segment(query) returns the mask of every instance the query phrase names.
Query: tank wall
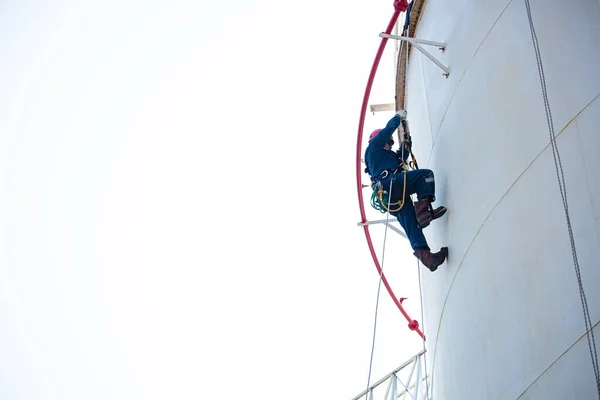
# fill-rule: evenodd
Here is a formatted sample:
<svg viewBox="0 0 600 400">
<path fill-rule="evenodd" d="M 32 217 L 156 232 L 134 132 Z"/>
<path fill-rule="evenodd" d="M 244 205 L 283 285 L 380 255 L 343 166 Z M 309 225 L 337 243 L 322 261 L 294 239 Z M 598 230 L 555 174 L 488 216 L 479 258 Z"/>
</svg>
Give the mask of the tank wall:
<svg viewBox="0 0 600 400">
<path fill-rule="evenodd" d="M 449 207 L 447 216 L 431 225 L 425 232 L 432 248 L 449 245 L 449 263 L 434 274 L 423 272 L 425 319 L 429 363 L 433 366 L 433 397 L 439 399 L 478 398 L 568 398 L 572 392 L 580 398 L 597 396 L 585 331 L 582 308 L 562 201 L 560 195 L 533 45 L 524 1 L 426 0 L 415 37 L 448 43 L 444 54 L 431 47 L 427 49 L 451 70 L 447 79 L 439 68 L 413 48 L 408 73 L 407 109 L 420 167 L 435 170 L 438 203 Z M 593 325 L 600 318 L 600 269 L 596 260 L 600 250 L 600 157 L 600 75 L 600 7 L 597 0 L 575 0 L 566 5 L 560 1 L 531 0 L 531 9 L 541 53 L 556 137 L 568 191 L 568 204 L 580 268 Z M 561 390 L 550 389 L 561 384 Z"/>
</svg>

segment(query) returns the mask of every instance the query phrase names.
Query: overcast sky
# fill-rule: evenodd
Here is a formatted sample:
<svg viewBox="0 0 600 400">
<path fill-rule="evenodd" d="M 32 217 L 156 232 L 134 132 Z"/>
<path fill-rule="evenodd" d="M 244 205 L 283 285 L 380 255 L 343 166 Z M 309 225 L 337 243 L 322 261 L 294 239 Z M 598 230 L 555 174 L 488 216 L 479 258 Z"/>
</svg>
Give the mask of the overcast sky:
<svg viewBox="0 0 600 400">
<path fill-rule="evenodd" d="M 4 1 L 0 4 L 0 362 L 0 399 L 195 399 L 218 398 L 297 399 L 348 399 L 366 389 L 378 279 L 359 221 L 355 179 L 356 138 L 362 97 L 380 38 L 393 12 L 392 1 L 317 1 L 285 2 L 272 0 L 228 1 Z M 372 383 L 420 350 L 422 344 L 382 289 Z M 388 234 L 384 268 L 395 280 L 396 295 L 410 297 L 406 308 L 420 321 L 416 259 L 405 241 L 393 233 Z M 393 103 L 393 50 L 390 43 L 370 103 Z M 367 116 L 366 132 L 381 126 L 393 115 Z M 375 234 L 377 252 L 383 251 L 382 229 Z"/>
</svg>

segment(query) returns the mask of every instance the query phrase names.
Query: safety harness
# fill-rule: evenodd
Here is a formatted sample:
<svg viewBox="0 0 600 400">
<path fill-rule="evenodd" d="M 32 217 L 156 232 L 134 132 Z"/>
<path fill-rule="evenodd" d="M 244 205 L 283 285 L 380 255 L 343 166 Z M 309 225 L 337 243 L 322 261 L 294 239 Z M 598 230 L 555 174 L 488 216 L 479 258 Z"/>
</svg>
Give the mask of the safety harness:
<svg viewBox="0 0 600 400">
<path fill-rule="evenodd" d="M 397 212 L 401 210 L 404 204 L 406 187 L 406 171 L 402 169 L 397 169 L 395 170 L 385 170 L 374 180 L 372 180 L 371 185 L 373 192 L 371 196 L 371 206 L 382 213 L 390 212 L 391 213 Z M 403 172 L 404 174 L 403 195 L 401 201 L 389 203 L 389 192 L 382 186 L 382 180 L 386 178 L 390 175 L 393 175 L 399 172 Z"/>
</svg>

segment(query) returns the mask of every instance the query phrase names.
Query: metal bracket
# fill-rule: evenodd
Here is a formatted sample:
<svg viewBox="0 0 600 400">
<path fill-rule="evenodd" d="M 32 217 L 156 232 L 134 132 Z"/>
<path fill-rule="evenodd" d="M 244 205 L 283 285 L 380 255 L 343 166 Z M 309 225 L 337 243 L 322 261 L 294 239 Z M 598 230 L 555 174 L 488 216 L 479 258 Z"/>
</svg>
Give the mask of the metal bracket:
<svg viewBox="0 0 600 400">
<path fill-rule="evenodd" d="M 426 45 L 435 46 L 439 48 L 442 52 L 445 51 L 446 45 L 445 43 L 431 41 L 403 36 L 387 34 L 383 32 L 378 36 L 385 38 L 405 41 L 412 44 L 413 46 L 438 66 L 438 67 L 444 71 L 444 75 L 447 79 L 450 73 L 449 69 L 440 62 L 432 55 L 423 48 L 420 44 Z"/>
<path fill-rule="evenodd" d="M 377 224 L 382 224 L 387 225 L 387 227 L 400 235 L 406 239 L 407 239 L 407 237 L 405 233 L 395 226 L 394 226 L 390 223 L 396 220 L 395 219 L 391 220 L 381 219 L 383 220 L 376 220 L 372 221 L 360 222 L 356 225 L 361 226 L 367 226 Z"/>
</svg>

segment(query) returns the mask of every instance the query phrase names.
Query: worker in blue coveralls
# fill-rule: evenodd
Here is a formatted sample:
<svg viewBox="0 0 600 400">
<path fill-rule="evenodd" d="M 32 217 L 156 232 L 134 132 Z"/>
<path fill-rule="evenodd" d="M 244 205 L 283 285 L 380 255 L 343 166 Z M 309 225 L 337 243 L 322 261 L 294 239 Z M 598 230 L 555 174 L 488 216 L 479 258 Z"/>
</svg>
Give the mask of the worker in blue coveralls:
<svg viewBox="0 0 600 400">
<path fill-rule="evenodd" d="M 389 212 L 396 217 L 406 234 L 416 257 L 431 271 L 435 271 L 444 261 L 448 254 L 448 247 L 442 247 L 440 251 L 436 253 L 431 252 L 422 230 L 429 225 L 431 221 L 440 217 L 448 211 L 444 206 L 433 209 L 431 203 L 435 201 L 435 183 L 433 170 L 425 169 L 420 169 L 405 171 L 403 167 L 410 152 L 411 141 L 406 133 L 398 152 L 391 151 L 394 143 L 392 136 L 394 132 L 406 118 L 407 114 L 405 110 L 400 110 L 390 119 L 385 128 L 376 130 L 371 133 L 365 153 L 366 172 L 371 176 L 371 180 L 375 184 L 379 183 L 382 189 L 388 191 L 388 204 L 403 204 L 399 210 L 393 210 Z M 417 193 L 417 201 L 413 204 L 410 195 Z M 407 147 L 403 147 L 406 142 Z"/>
</svg>

